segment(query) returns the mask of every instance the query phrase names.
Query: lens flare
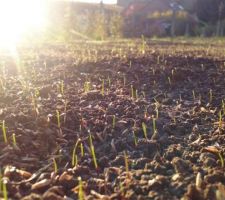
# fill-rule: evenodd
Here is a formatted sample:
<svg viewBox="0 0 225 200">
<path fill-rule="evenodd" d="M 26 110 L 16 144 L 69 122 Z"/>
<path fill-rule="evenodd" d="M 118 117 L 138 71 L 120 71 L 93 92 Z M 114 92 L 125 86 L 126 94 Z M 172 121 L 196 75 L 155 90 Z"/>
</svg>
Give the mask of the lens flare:
<svg viewBox="0 0 225 200">
<path fill-rule="evenodd" d="M 45 0 L 1 0 L 0 3 L 0 47 L 10 47 L 10 48 L 22 39 L 22 38 L 25 34 L 30 33 L 34 31 L 39 31 L 46 26 L 46 7 L 44 1 Z"/>
</svg>

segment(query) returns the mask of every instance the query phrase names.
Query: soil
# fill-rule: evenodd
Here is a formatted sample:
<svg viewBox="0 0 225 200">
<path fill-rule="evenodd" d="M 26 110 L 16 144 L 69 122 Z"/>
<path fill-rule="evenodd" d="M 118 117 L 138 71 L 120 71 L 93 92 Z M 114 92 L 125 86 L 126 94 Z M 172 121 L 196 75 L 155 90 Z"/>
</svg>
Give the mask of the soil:
<svg viewBox="0 0 225 200">
<path fill-rule="evenodd" d="M 225 199 L 225 172 L 224 168 L 225 142 L 225 66 L 224 45 L 219 43 L 203 45 L 194 43 L 145 41 L 145 46 L 141 40 L 126 40 L 117 42 L 78 42 L 71 44 L 49 44 L 19 47 L 17 56 L 9 54 L 1 53 L 0 82 L 0 165 L 1 169 L 0 194 L 3 199 L 3 189 L 6 185 L 8 199 L 38 200 L 85 199 L 123 200 L 134 199 L 174 200 L 178 199 L 187 200 Z"/>
</svg>

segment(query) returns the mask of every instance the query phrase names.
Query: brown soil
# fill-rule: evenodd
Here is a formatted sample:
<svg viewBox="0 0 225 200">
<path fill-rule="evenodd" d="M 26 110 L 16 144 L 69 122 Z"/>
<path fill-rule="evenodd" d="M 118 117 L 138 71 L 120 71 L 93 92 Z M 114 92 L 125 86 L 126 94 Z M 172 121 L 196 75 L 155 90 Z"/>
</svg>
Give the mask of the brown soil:
<svg viewBox="0 0 225 200">
<path fill-rule="evenodd" d="M 224 169 L 225 141 L 225 90 L 225 65 L 224 46 L 216 45 L 199 46 L 194 44 L 148 42 L 145 49 L 141 49 L 141 41 L 125 41 L 116 43 L 109 42 L 105 43 L 76 43 L 72 45 L 42 45 L 34 47 L 20 47 L 18 51 L 19 59 L 15 60 L 11 55 L 1 54 L 0 81 L 0 120 L 1 124 L 0 135 L 0 164 L 2 176 L 0 190 L 0 194 L 3 198 L 2 186 L 3 182 L 6 186 L 9 199 L 37 200 L 86 199 L 135 199 L 151 199 L 158 200 L 169 199 L 198 200 L 215 199 L 220 200 L 225 199 L 225 173 Z M 97 167 L 93 159 L 90 143 L 91 135 L 97 162 Z M 77 147 L 74 156 L 77 160 L 74 164 L 72 160 L 75 143 Z M 8 142 L 3 141 L 4 124 Z M 147 130 L 147 136 L 143 133 L 143 124 Z M 12 142 L 15 134 L 16 144 Z M 155 130 L 152 124 L 155 120 Z"/>
</svg>

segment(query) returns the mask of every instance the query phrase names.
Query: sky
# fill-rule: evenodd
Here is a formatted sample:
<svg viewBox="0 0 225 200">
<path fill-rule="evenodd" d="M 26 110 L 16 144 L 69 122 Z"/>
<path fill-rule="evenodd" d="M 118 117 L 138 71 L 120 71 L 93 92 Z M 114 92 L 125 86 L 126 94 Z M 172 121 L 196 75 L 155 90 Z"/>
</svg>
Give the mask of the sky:
<svg viewBox="0 0 225 200">
<path fill-rule="evenodd" d="M 98 3 L 102 0 L 76 0 L 74 1 L 84 2 L 97 3 Z M 109 4 L 113 4 L 117 3 L 117 0 L 103 0 L 103 3 Z"/>
</svg>

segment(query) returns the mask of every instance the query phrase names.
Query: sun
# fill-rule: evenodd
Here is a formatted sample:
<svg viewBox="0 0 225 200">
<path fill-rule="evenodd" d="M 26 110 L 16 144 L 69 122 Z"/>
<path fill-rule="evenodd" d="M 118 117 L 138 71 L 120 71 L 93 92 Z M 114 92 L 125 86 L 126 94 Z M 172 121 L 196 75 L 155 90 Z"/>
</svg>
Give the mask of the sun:
<svg viewBox="0 0 225 200">
<path fill-rule="evenodd" d="M 7 47 L 13 45 L 14 45 L 21 40 L 24 35 L 30 32 L 37 31 L 41 30 L 46 24 L 46 5 L 44 0 L 0 0 L 0 47 Z"/>
</svg>

